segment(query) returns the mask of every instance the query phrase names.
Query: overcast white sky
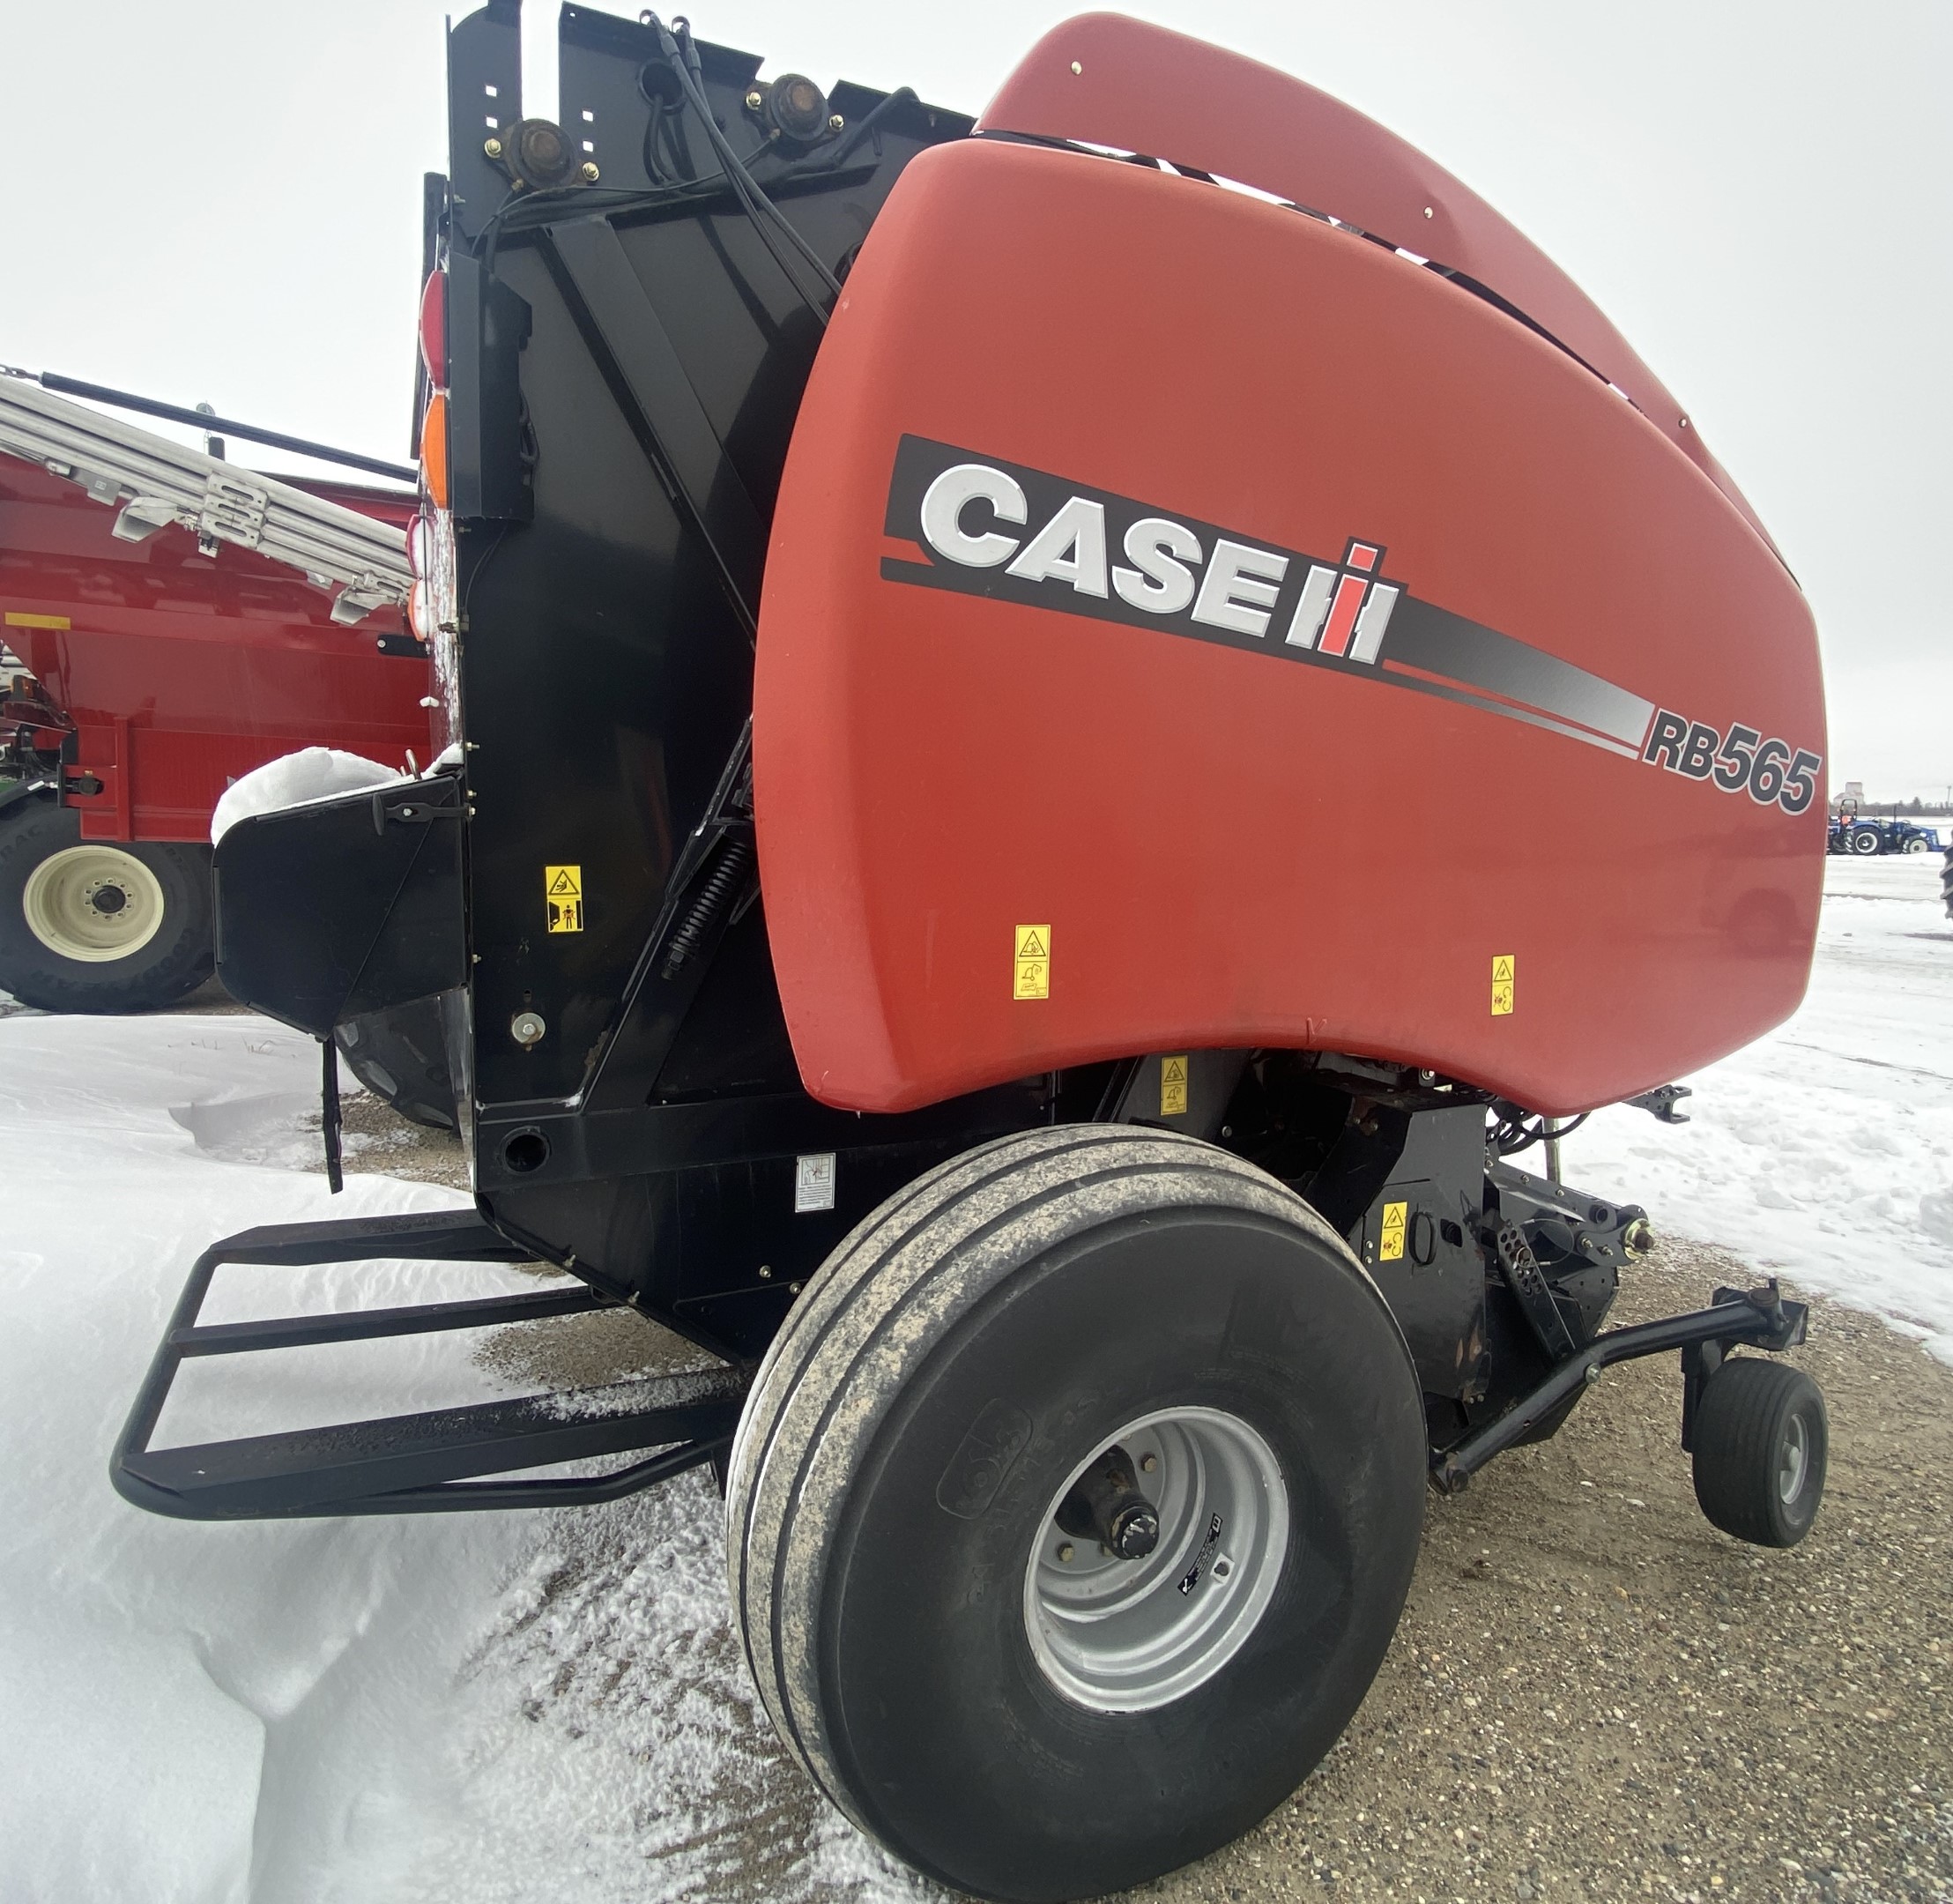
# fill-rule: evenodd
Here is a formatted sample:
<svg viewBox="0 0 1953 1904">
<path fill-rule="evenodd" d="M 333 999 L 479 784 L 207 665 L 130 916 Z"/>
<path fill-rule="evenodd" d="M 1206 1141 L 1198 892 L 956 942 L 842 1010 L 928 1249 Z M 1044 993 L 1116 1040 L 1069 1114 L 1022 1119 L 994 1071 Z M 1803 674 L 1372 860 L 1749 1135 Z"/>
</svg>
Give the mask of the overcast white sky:
<svg viewBox="0 0 1953 1904">
<path fill-rule="evenodd" d="M 1940 584 L 1953 495 L 1953 7 L 1944 0 L 1641 0 L 1603 7 L 1566 0 L 1369 0 L 1359 5 L 1177 0 L 1127 10 L 1245 51 L 1339 94 L 1423 147 L 1513 219 L 1593 295 L 1679 398 L 1771 529 L 1812 599 L 1826 650 L 1834 785 L 1859 777 L 1875 795 L 1935 792 L 1953 783 L 1953 629 Z M 0 202 L 0 361 L 63 371 L 405 461 L 419 259 L 420 175 L 445 166 L 441 0 L 0 0 L 0 119 L 15 182 Z M 1078 7 L 1023 0 L 918 4 L 889 0 L 691 0 L 698 33 L 830 82 L 843 76 L 975 112 L 1040 31 Z M 529 112 L 551 109 L 553 8 L 531 5 Z"/>
</svg>

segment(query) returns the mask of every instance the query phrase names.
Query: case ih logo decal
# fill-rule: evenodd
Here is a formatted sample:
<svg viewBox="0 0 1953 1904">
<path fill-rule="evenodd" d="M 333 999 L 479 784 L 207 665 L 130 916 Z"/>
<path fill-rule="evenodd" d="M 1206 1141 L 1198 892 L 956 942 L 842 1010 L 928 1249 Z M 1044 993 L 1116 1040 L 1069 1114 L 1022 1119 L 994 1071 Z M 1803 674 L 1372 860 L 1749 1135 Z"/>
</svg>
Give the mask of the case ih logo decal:
<svg viewBox="0 0 1953 1904">
<path fill-rule="evenodd" d="M 1274 546 L 1027 467 L 908 435 L 897 447 L 884 526 L 888 536 L 918 545 L 927 560 L 882 559 L 883 578 L 1147 628 L 1383 681 L 1552 731 L 1574 740 L 1800 813 L 1811 803 L 1822 760 L 1737 724 L 1726 734 L 1677 715 L 1556 657 L 1412 596 L 1386 576 L 1383 545 L 1351 539 L 1340 562 Z"/>
</svg>

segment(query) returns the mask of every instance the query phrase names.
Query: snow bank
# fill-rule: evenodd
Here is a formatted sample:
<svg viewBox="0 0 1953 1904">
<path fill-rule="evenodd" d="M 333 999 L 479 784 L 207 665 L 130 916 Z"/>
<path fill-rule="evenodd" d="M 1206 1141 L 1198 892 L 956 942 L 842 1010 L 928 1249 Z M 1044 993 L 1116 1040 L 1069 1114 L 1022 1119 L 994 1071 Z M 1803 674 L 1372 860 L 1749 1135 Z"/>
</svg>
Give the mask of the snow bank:
<svg viewBox="0 0 1953 1904">
<path fill-rule="evenodd" d="M 213 846 L 239 820 L 370 788 L 399 783 L 406 776 L 359 755 L 324 747 L 311 747 L 274 760 L 234 781 L 220 797 L 212 813 L 211 833 Z"/>
<path fill-rule="evenodd" d="M 1656 1229 L 1723 1245 L 1749 1261 L 1892 1320 L 1953 1365 L 1953 926 L 1942 910 L 1936 856 L 1830 859 L 1817 957 L 1805 1005 L 1780 1030 L 1689 1079 L 1689 1125 L 1671 1128 L 1624 1106 L 1603 1110 L 1564 1143 L 1563 1174 L 1584 1188 L 1645 1205 Z"/>
</svg>

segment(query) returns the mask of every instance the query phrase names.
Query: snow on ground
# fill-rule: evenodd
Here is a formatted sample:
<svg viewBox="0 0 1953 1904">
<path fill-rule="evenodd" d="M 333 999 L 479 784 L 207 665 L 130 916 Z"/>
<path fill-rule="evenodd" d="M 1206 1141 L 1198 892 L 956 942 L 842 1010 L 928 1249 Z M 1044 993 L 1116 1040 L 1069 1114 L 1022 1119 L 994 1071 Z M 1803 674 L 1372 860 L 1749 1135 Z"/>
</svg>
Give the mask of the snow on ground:
<svg viewBox="0 0 1953 1904">
<path fill-rule="evenodd" d="M 0 1257 L 0 1904 L 309 1904 L 479 1900 L 568 1904 L 670 1899 L 914 1899 L 922 1893 L 813 1797 L 757 1713 L 726 1619 L 717 1494 L 700 1475 L 611 1508 L 224 1527 L 163 1521 L 123 1505 L 105 1476 L 109 1448 L 185 1274 L 210 1239 L 256 1223 L 455 1204 L 455 1193 L 359 1174 L 330 1200 L 302 1119 L 316 1086 L 316 1046 L 249 1015 L 96 1021 L 23 1014 L 0 1018 L 0 1149 L 11 1219 Z M 1935 859 L 1830 862 L 1820 956 L 1807 1006 L 1781 1032 L 1696 1077 L 1691 1124 L 1672 1130 L 1632 1110 L 1608 1110 L 1567 1142 L 1567 1175 L 1599 1194 L 1642 1201 L 1661 1229 L 1725 1244 L 1755 1263 L 1889 1315 L 1953 1361 L 1953 931 L 1939 911 Z M 212 1384 L 165 1422 L 165 1441 L 267 1427 L 296 1405 L 314 1422 L 508 1392 L 457 1336 L 287 1353 L 279 1370 Z M 438 1298 L 509 1285 L 508 1269 L 378 1264 L 330 1272 L 230 1271 L 211 1317 Z"/>
<path fill-rule="evenodd" d="M 1724 1245 L 1750 1262 L 1897 1321 L 1953 1365 L 1953 923 L 1942 911 L 1938 855 L 1829 859 L 1817 958 L 1804 1006 L 1786 1027 L 1689 1079 L 1689 1125 L 1669 1128 L 1636 1109 L 1611 1106 L 1564 1142 L 1563 1173 L 1571 1183 L 1645 1206 L 1657 1230 Z"/>
</svg>

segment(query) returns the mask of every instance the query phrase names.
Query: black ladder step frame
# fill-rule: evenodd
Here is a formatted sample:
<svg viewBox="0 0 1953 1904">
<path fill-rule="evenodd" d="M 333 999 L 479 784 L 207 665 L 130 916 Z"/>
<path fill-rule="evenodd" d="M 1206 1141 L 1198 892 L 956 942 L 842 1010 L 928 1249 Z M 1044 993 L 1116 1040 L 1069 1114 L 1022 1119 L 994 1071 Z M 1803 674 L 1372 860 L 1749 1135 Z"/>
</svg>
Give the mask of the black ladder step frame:
<svg viewBox="0 0 1953 1904">
<path fill-rule="evenodd" d="M 226 1265 L 298 1267 L 382 1259 L 516 1263 L 534 1261 L 534 1250 L 509 1240 L 474 1211 L 443 1211 L 259 1227 L 212 1244 L 194 1264 L 110 1460 L 113 1485 L 132 1505 L 176 1519 L 233 1521 L 583 1505 L 613 1500 L 722 1455 L 735 1431 L 749 1374 L 731 1366 L 551 1394 L 158 1450 L 150 1446 L 177 1374 L 187 1359 L 478 1328 L 577 1314 L 617 1305 L 588 1285 L 450 1302 L 209 1326 L 197 1320 L 218 1268 Z M 600 1476 L 507 1479 L 522 1469 L 650 1449 L 661 1452 Z"/>
</svg>

